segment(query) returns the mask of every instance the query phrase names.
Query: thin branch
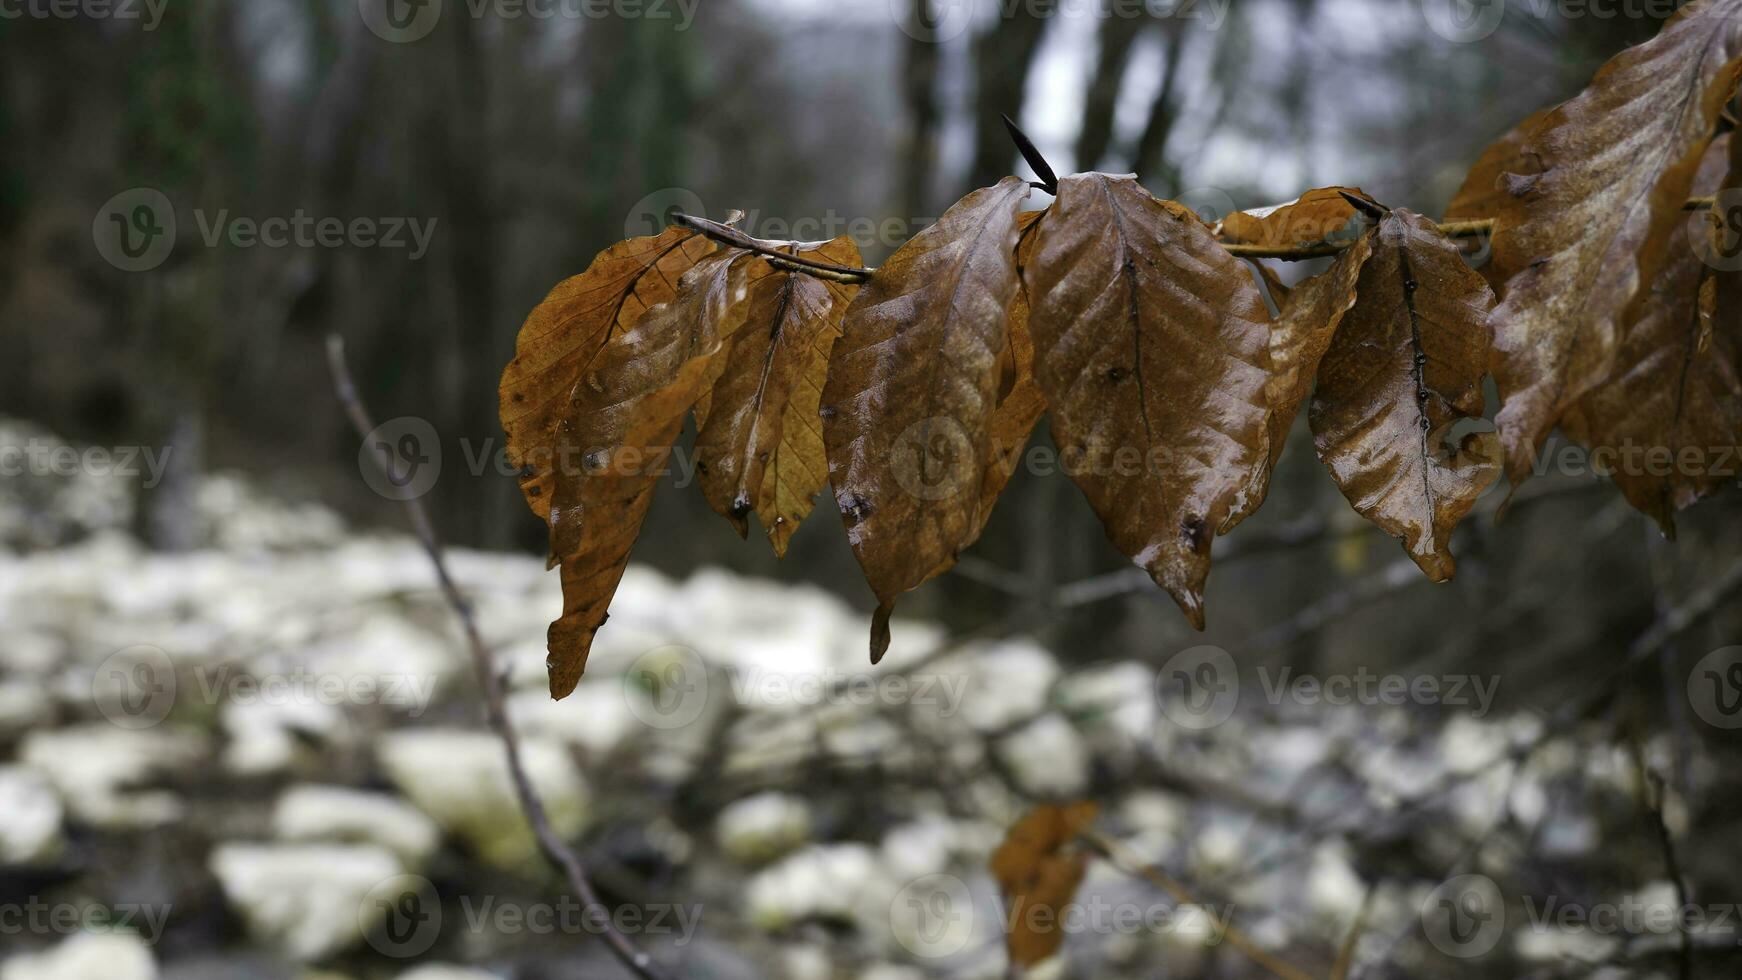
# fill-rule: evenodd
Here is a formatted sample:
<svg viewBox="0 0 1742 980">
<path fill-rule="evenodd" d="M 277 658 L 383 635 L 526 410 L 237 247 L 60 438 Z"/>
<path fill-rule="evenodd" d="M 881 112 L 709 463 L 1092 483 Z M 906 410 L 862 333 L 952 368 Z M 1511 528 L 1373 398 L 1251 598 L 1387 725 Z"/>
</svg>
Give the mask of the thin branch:
<svg viewBox="0 0 1742 980">
<path fill-rule="evenodd" d="M 1184 905 L 1200 904 L 1188 888 L 1158 867 L 1143 860 L 1118 841 L 1089 828 L 1079 833 L 1078 838 L 1105 857 L 1113 866 L 1126 873 L 1140 878 L 1164 890 L 1178 903 Z M 1223 940 L 1249 958 L 1255 964 L 1284 980 L 1313 980 L 1312 976 L 1268 952 L 1235 928 L 1230 921 L 1225 926 Z"/>
<path fill-rule="evenodd" d="M 1359 941 L 1366 930 L 1366 926 L 1377 887 L 1377 884 L 1369 886 L 1361 904 L 1339 951 L 1330 976 L 1331 980 L 1348 980 L 1355 962 L 1355 955 Z"/>
<path fill-rule="evenodd" d="M 517 796 L 545 857 L 566 879 L 612 951 L 628 970 L 643 980 L 666 980 L 666 974 L 643 952 L 618 930 L 591 884 L 581 860 L 552 827 L 543 802 L 526 773 L 516 732 L 506 710 L 503 678 L 494 668 L 492 654 L 481 638 L 472 609 L 449 573 L 432 523 L 420 500 L 412 497 L 404 502 L 415 534 L 431 561 L 443 596 L 460 621 L 484 697 L 487 721 L 503 742 L 509 771 Z M 357 390 L 346 364 L 343 339 L 330 334 L 327 341 L 328 362 L 337 395 L 360 439 L 367 440 L 375 425 Z"/>
<path fill-rule="evenodd" d="M 1692 906 L 1688 884 L 1679 862 L 1673 838 L 1663 811 L 1666 788 L 1660 775 L 1651 772 L 1647 781 L 1648 791 L 1647 806 L 1654 824 L 1667 872 L 1676 890 L 1678 907 L 1685 910 Z M 1678 980 L 1692 980 L 1693 952 L 1685 916 L 1677 916 L 1680 945 L 1678 960 Z"/>
<path fill-rule="evenodd" d="M 1273 245 L 1257 243 L 1225 242 L 1224 247 L 1233 255 L 1244 258 L 1270 258 L 1293 261 L 1336 255 L 1354 243 L 1351 239 L 1343 241 L 1326 241 L 1296 245 Z M 1437 228 L 1450 238 L 1479 238 L 1492 234 L 1496 222 L 1490 218 L 1440 223 Z M 1683 210 L 1689 212 L 1711 210 L 1715 205 L 1713 197 L 1692 198 L 1684 203 Z"/>
<path fill-rule="evenodd" d="M 696 231 L 711 239 L 761 256 L 775 266 L 830 281 L 851 284 L 861 284 L 868 281 L 874 275 L 875 269 L 844 266 L 817 261 L 781 251 L 777 244 L 754 238 L 735 228 L 704 218 L 681 213 L 673 215 L 673 222 Z"/>
</svg>

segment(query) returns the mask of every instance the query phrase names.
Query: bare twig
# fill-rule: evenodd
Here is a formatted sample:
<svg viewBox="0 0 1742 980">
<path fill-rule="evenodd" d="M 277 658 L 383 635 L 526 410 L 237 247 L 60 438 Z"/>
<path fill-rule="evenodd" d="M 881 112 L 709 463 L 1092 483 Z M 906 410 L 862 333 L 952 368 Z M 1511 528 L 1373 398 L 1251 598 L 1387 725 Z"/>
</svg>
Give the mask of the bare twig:
<svg viewBox="0 0 1742 980">
<path fill-rule="evenodd" d="M 1336 255 L 1353 244 L 1353 239 L 1334 241 L 1324 241 L 1301 244 L 1274 244 L 1242 242 L 1223 243 L 1230 254 L 1245 258 L 1270 258 L 1293 261 Z M 1437 228 L 1450 238 L 1479 238 L 1490 235 L 1494 231 L 1495 221 L 1490 218 L 1440 223 Z M 1712 209 L 1715 205 L 1713 197 L 1692 198 L 1684 203 L 1682 210 L 1692 212 Z"/>
<path fill-rule="evenodd" d="M 1676 889 L 1678 908 L 1685 910 L 1692 906 L 1686 878 L 1680 866 L 1672 834 L 1668 827 L 1663 811 L 1666 788 L 1660 775 L 1651 772 L 1647 781 L 1648 793 L 1647 804 L 1663 855 L 1667 873 Z M 1677 917 L 1677 928 L 1680 938 L 1680 949 L 1678 959 L 1679 980 L 1692 980 L 1693 952 L 1685 915 Z"/>
<path fill-rule="evenodd" d="M 1366 925 L 1377 886 L 1371 884 L 1366 892 L 1361 905 L 1342 944 L 1330 975 L 1331 980 L 1347 980 L 1354 965 L 1355 953 L 1360 939 L 1366 929 Z"/>
<path fill-rule="evenodd" d="M 1196 905 L 1201 904 L 1187 887 L 1158 867 L 1146 862 L 1115 839 L 1090 829 L 1079 833 L 1079 839 L 1101 854 L 1119 870 L 1147 881 L 1167 892 L 1180 905 Z M 1271 954 L 1235 928 L 1229 922 L 1225 927 L 1224 941 L 1250 959 L 1255 964 L 1284 980 L 1313 980 L 1311 975 Z"/>
<path fill-rule="evenodd" d="M 715 241 L 762 256 L 772 265 L 830 281 L 852 284 L 861 284 L 868 281 L 874 275 L 875 269 L 843 266 L 809 259 L 782 251 L 777 244 L 754 238 L 733 227 L 696 216 L 679 213 L 672 217 L 675 223 L 694 230 Z"/>
<path fill-rule="evenodd" d="M 442 594 L 461 623 L 484 699 L 488 722 L 503 742 L 510 775 L 522 808 L 546 859 L 567 878 L 568 884 L 585 905 L 585 914 L 594 922 L 614 955 L 635 975 L 645 980 L 665 980 L 666 976 L 649 957 L 618 930 L 590 882 L 581 860 L 551 826 L 544 804 L 526 773 L 516 732 L 506 710 L 503 680 L 494 668 L 492 653 L 481 638 L 472 609 L 448 571 L 432 522 L 418 498 L 404 500 L 413 530 L 432 563 Z M 330 334 L 327 343 L 328 360 L 337 395 L 360 439 L 367 439 L 375 426 L 359 395 L 346 363 L 342 338 Z"/>
</svg>

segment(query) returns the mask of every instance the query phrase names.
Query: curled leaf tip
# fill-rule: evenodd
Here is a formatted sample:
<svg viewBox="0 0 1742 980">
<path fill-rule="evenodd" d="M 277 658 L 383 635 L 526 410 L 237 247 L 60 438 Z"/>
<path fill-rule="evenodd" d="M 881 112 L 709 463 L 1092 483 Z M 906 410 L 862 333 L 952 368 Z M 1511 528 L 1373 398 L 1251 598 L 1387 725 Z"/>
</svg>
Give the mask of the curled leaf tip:
<svg viewBox="0 0 1742 980">
<path fill-rule="evenodd" d="M 1381 220 L 1390 213 L 1390 208 L 1359 195 L 1353 194 L 1345 190 L 1339 189 L 1338 194 L 1358 211 L 1366 216 L 1375 220 Z"/>
<path fill-rule="evenodd" d="M 1013 141 L 1027 163 L 1034 171 L 1039 179 L 1038 183 L 1034 185 L 1056 196 L 1058 188 L 1058 179 L 1055 172 L 1041 154 L 1030 139 L 1006 113 L 1000 115 Z"/>
<path fill-rule="evenodd" d="M 1204 600 L 1200 590 L 1188 588 L 1169 588 L 1169 593 L 1186 617 L 1194 630 L 1202 633 L 1206 628 L 1206 618 Z"/>
<path fill-rule="evenodd" d="M 892 605 L 888 603 L 881 603 L 873 614 L 870 637 L 870 662 L 874 666 L 880 663 L 887 651 L 891 641 L 890 620 L 893 610 Z"/>
</svg>

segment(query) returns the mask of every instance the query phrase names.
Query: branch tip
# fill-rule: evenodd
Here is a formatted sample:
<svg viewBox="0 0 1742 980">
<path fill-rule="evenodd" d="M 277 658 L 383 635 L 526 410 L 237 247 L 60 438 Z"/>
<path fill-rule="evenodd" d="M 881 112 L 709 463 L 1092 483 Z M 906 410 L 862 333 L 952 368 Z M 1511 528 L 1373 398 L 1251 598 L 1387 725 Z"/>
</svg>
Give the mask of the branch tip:
<svg viewBox="0 0 1742 980">
<path fill-rule="evenodd" d="M 1000 114 L 1008 132 L 1020 153 L 1039 179 L 1039 182 L 1031 182 L 1031 186 L 1044 190 L 1050 194 L 1057 195 L 1058 179 L 1054 171 L 1030 139 L 1007 114 Z"/>
</svg>

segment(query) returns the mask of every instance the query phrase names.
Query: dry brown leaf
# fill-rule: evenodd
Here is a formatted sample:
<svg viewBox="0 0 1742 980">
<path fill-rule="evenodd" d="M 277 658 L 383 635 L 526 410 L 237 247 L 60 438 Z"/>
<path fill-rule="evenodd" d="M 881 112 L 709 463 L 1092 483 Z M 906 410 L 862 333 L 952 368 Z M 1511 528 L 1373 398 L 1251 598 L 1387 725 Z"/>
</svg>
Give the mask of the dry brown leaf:
<svg viewBox="0 0 1742 980">
<path fill-rule="evenodd" d="M 1534 112 L 1484 151 L 1470 171 L 1445 213 L 1445 222 L 1493 219 L 1500 210 L 1503 196 L 1508 196 L 1502 184 L 1502 174 L 1533 174 L 1535 163 L 1524 154 L 1524 144 L 1555 107 L 1549 107 Z M 1477 269 L 1499 295 L 1506 281 L 1517 269 L 1503 268 L 1493 260 L 1490 248 L 1488 258 Z"/>
<path fill-rule="evenodd" d="M 1065 937 L 1060 913 L 1073 899 L 1087 868 L 1088 854 L 1071 846 L 1079 833 L 1090 826 L 1099 808 L 1091 802 L 1078 802 L 1070 805 L 1039 805 L 1012 826 L 988 864 L 1005 902 L 1009 929 L 1005 939 L 1010 960 L 1021 967 L 1031 966 L 1057 953 Z"/>
<path fill-rule="evenodd" d="M 1249 510 L 1268 455 L 1266 382 L 1270 369 L 1267 310 L 1250 273 L 1182 206 L 1153 198 L 1133 177 L 1087 174 L 1064 179 L 1048 217 L 1039 225 L 1036 253 L 1026 278 L 1033 309 L 1029 326 L 1037 349 L 1037 376 L 1052 413 L 1052 431 L 1068 472 L 1085 493 L 1116 547 L 1139 564 L 1175 598 L 1196 629 L 1204 626 L 1202 591 L 1208 573 L 1212 538 Z"/>
<path fill-rule="evenodd" d="M 1569 436 L 1589 448 L 1593 463 L 1602 465 L 1633 506 L 1653 518 L 1666 536 L 1674 537 L 1674 514 L 1736 479 L 1742 467 L 1737 455 L 1742 425 L 1742 317 L 1716 323 L 1717 284 L 1692 236 L 1709 234 L 1708 215 L 1692 215 L 1672 232 L 1669 264 L 1654 283 L 1637 320 L 1628 329 L 1619 357 L 1623 369 L 1580 401 L 1562 422 Z M 1727 134 L 1710 147 L 1694 192 L 1707 196 L 1716 191 L 1728 166 L 1732 137 Z"/>
<path fill-rule="evenodd" d="M 895 598 L 946 568 L 984 527 L 982 490 L 997 399 L 1009 375 L 1002 361 L 1008 341 L 1011 308 L 1018 291 L 1015 251 L 1019 236 L 1018 209 L 1030 192 L 1027 184 L 1013 176 L 967 196 L 891 256 L 851 302 L 823 395 L 824 434 L 831 482 L 855 554 L 879 603 L 872 625 L 871 661 L 879 661 L 889 642 L 888 622 Z"/>
<path fill-rule="evenodd" d="M 528 317 L 518 336 L 516 354 L 504 370 L 499 389 L 501 423 L 507 435 L 507 458 L 522 472 L 521 485 L 530 509 L 548 521 L 557 467 L 558 427 L 567 410 L 573 387 L 611 337 L 630 328 L 647 309 L 673 299 L 680 277 L 715 247 L 710 240 L 688 229 L 672 226 L 659 235 L 622 241 L 600 253 L 583 273 L 560 283 Z"/>
<path fill-rule="evenodd" d="M 812 509 L 813 499 L 828 480 L 819 413 L 821 389 L 827 377 L 829 357 L 855 287 L 777 268 L 760 259 L 751 259 L 747 275 L 750 300 L 745 321 L 715 364 L 716 379 L 697 408 L 696 472 L 699 486 L 712 508 L 730 520 L 742 536 L 747 533 L 749 513 L 757 514 L 777 555 L 784 555 L 792 534 Z M 859 266 L 859 249 L 845 236 L 809 247 L 783 242 L 783 251 L 837 265 Z"/>
<path fill-rule="evenodd" d="M 1232 213 L 1224 218 L 1219 227 L 1220 237 L 1224 242 L 1277 247 L 1307 245 L 1323 242 L 1335 234 L 1349 229 L 1358 212 L 1342 195 L 1346 193 L 1370 200 L 1370 196 L 1358 188 L 1344 187 L 1328 187 L 1310 190 L 1294 201 L 1270 207 Z"/>
<path fill-rule="evenodd" d="M 1035 351 L 1029 328 L 1030 309 L 1026 290 L 1021 284 L 1020 272 L 1026 261 L 1031 261 L 1036 237 L 1032 231 L 1046 211 L 1022 212 L 1018 217 L 1020 237 L 1017 252 L 1019 286 L 1012 303 L 1009 321 L 1009 338 L 1001 369 L 1000 395 L 992 419 L 988 458 L 984 464 L 981 491 L 980 526 L 971 537 L 977 538 L 990 514 L 997 499 L 1021 462 L 1021 456 L 1047 404 L 1034 374 Z"/>
<path fill-rule="evenodd" d="M 705 257 L 683 279 L 675 298 L 646 312 L 630 330 L 614 336 L 574 386 L 569 413 L 561 426 L 563 443 L 581 450 L 583 466 L 558 468 L 550 513 L 552 560 L 560 565 L 565 610 L 548 631 L 550 694 L 559 700 L 572 692 L 584 669 L 594 634 L 607 618 L 607 608 L 626 567 L 630 551 L 684 419 L 700 395 L 722 342 L 743 322 L 748 308 L 745 252 L 728 249 Z"/>
<path fill-rule="evenodd" d="M 1356 301 L 1356 282 L 1372 251 L 1372 235 L 1364 235 L 1340 253 L 1328 270 L 1300 284 L 1286 295 L 1285 305 L 1271 327 L 1269 347 L 1273 371 L 1265 386 L 1269 410 L 1269 460 L 1263 471 L 1264 483 L 1256 495 L 1261 503 L 1271 474 L 1280 458 L 1300 408 L 1311 392 L 1320 362 L 1341 322 Z"/>
<path fill-rule="evenodd" d="M 1524 150 L 1525 142 L 1556 107 L 1549 107 L 1535 111 L 1486 149 L 1480 156 L 1446 210 L 1445 221 L 1467 221 L 1493 218 L 1499 211 L 1503 198 L 1509 196 L 1502 186 L 1502 174 L 1530 174 L 1533 163 Z"/>
<path fill-rule="evenodd" d="M 1742 61 L 1742 0 L 1705 0 L 1665 26 L 1655 40 L 1627 49 L 1606 64 L 1583 93 L 1552 111 L 1525 142 L 1530 174 L 1510 176 L 1495 219 L 1494 261 L 1501 270 L 1514 270 L 1492 315 L 1496 376 L 1503 402 L 1498 421 L 1513 489 L 1531 474 L 1534 454 L 1566 411 L 1614 371 L 1622 334 L 1667 258 L 1667 246 L 1722 108 L 1735 88 Z"/>
<path fill-rule="evenodd" d="M 1721 186 L 1715 210 L 1708 217 L 1712 228 L 1708 246 L 1715 258 L 1714 265 L 1742 264 L 1742 138 L 1733 134 L 1728 145 L 1729 170 Z M 1717 268 L 1714 273 L 1714 328 L 1720 325 L 1731 331 L 1742 329 L 1742 269 Z"/>
<path fill-rule="evenodd" d="M 1456 566 L 1447 546 L 1451 533 L 1498 474 L 1498 443 L 1494 432 L 1471 432 L 1455 447 L 1447 442 L 1455 424 L 1483 416 L 1483 380 L 1490 350 L 1485 325 L 1494 297 L 1483 279 L 1465 264 L 1457 247 L 1431 221 L 1397 209 L 1369 233 L 1373 253 L 1360 269 L 1354 307 L 1345 315 L 1321 361 L 1309 419 L 1319 454 L 1354 509 L 1402 542 L 1411 559 L 1436 582 L 1450 578 Z"/>
</svg>

